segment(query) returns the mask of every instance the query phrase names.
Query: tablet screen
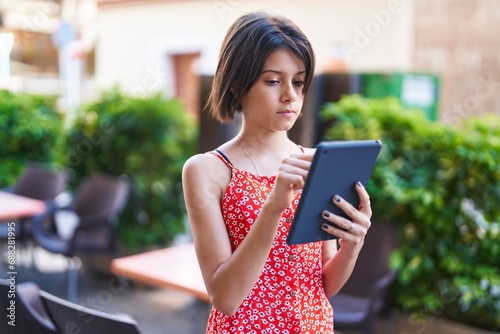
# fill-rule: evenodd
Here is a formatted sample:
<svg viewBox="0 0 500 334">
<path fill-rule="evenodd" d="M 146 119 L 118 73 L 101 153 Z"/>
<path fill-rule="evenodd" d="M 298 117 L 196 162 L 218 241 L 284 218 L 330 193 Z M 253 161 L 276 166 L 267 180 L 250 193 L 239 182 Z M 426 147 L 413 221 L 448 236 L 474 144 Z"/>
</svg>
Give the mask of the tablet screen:
<svg viewBox="0 0 500 334">
<path fill-rule="evenodd" d="M 355 188 L 355 182 L 360 181 L 364 186 L 368 183 L 378 155 L 382 147 L 382 143 L 378 140 L 356 140 L 354 141 L 327 141 L 319 143 L 298 205 L 287 240 L 289 245 L 334 239 L 334 236 L 324 231 L 320 226 L 324 223 L 331 223 L 322 218 L 322 212 L 326 210 L 349 219 L 351 219 L 331 201 L 336 193 L 357 208 L 359 203 L 359 198 Z"/>
</svg>

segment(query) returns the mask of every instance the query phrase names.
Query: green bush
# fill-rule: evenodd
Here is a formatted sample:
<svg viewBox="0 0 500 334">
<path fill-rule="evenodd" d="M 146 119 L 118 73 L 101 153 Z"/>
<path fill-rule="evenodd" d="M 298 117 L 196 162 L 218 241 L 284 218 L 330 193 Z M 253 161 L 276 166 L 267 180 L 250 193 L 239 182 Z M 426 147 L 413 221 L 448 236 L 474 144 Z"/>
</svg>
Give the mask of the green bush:
<svg viewBox="0 0 500 334">
<path fill-rule="evenodd" d="M 463 323 L 492 330 L 500 329 L 500 213 L 500 118 L 496 116 L 469 120 L 458 128 L 428 121 L 420 111 L 403 109 L 397 99 L 389 98 L 376 100 L 364 99 L 356 95 L 343 97 L 338 103 L 325 105 L 321 114 L 328 127 L 325 139 L 336 140 L 371 139 L 382 139 L 384 146 L 367 188 L 371 195 L 374 212 L 374 220 L 388 219 L 401 225 L 401 245 L 391 258 L 391 266 L 399 271 L 398 279 L 393 288 L 396 305 L 403 310 L 441 316 Z"/>
<path fill-rule="evenodd" d="M 159 94 L 143 98 L 128 97 L 116 89 L 102 94 L 98 101 L 82 108 L 68 137 L 68 165 L 76 172 L 72 184 L 77 185 L 82 178 L 96 171 L 116 175 L 127 174 L 131 184 L 131 193 L 126 208 L 120 218 L 118 229 L 122 241 L 127 248 L 134 249 L 141 247 L 164 245 L 170 242 L 175 235 L 183 231 L 185 212 L 182 199 L 181 174 L 183 164 L 187 158 L 195 152 L 196 127 L 193 120 L 179 102 L 162 98 Z"/>
<path fill-rule="evenodd" d="M 23 170 L 28 161 L 40 162 L 55 166 L 62 164 L 62 146 L 64 142 L 64 136 L 63 119 L 57 111 L 55 98 L 24 93 L 15 93 L 5 90 L 0 90 L 0 155 L 1 159 L 0 168 L 0 187 L 10 186 L 14 185 L 19 175 Z"/>
</svg>

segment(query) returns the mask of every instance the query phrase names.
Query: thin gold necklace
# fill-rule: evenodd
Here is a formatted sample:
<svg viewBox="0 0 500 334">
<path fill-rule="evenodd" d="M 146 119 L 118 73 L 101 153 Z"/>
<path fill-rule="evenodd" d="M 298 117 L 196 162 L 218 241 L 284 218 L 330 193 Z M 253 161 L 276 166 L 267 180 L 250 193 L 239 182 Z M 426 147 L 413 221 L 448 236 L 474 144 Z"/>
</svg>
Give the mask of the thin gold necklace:
<svg viewBox="0 0 500 334">
<path fill-rule="evenodd" d="M 248 154 L 245 148 L 241 139 L 240 135 L 237 136 L 239 144 L 247 158 L 249 159 L 253 166 L 255 170 L 257 175 L 261 175 L 260 174 L 256 166 L 256 165 L 252 159 Z M 289 141 L 289 157 L 291 154 L 292 148 L 292 144 L 290 140 Z"/>
<path fill-rule="evenodd" d="M 254 162 L 250 157 L 246 151 L 241 139 L 241 138 L 238 134 L 238 140 L 241 147 L 243 151 L 246 156 L 251 162 L 255 170 L 257 175 L 260 175 L 260 173 L 259 173 L 255 163 Z"/>
</svg>

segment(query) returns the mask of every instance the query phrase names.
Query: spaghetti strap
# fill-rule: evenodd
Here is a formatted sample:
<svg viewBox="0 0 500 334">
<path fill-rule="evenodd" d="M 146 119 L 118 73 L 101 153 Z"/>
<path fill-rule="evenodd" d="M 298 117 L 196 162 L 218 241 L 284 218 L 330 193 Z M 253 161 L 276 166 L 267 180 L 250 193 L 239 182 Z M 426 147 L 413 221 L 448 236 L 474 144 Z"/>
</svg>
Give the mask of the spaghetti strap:
<svg viewBox="0 0 500 334">
<path fill-rule="evenodd" d="M 217 149 L 218 150 L 215 150 L 208 153 L 210 153 L 215 155 L 216 156 L 225 163 L 228 167 L 233 168 L 234 168 L 233 164 L 230 161 L 225 154 L 221 151 Z"/>
</svg>

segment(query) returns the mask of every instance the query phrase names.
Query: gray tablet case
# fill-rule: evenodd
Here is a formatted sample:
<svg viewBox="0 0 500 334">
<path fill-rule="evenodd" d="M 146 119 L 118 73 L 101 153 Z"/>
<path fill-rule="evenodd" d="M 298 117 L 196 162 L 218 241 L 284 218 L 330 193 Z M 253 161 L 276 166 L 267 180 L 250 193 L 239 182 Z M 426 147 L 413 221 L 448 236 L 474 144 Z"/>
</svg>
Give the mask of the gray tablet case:
<svg viewBox="0 0 500 334">
<path fill-rule="evenodd" d="M 378 140 L 356 140 L 354 141 L 335 141 L 319 143 L 295 214 L 287 240 L 289 245 L 335 239 L 335 237 L 322 230 L 321 225 L 328 222 L 322 218 L 322 212 L 326 210 L 350 219 L 350 218 L 331 201 L 336 193 L 357 208 L 359 203 L 359 198 L 354 185 L 358 180 L 365 186 L 368 182 L 378 156 L 383 144 Z"/>
</svg>

